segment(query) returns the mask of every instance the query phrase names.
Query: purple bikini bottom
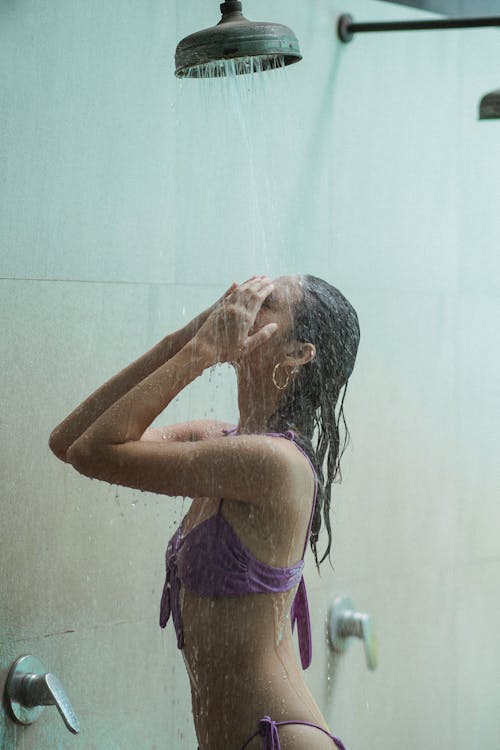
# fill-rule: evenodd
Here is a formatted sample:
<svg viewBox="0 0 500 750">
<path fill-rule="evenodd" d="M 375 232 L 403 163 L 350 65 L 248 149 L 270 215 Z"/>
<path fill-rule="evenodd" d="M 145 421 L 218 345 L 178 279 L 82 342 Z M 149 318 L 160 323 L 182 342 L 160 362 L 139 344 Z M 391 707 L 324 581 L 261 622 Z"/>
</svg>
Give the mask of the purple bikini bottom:
<svg viewBox="0 0 500 750">
<path fill-rule="evenodd" d="M 255 737 L 260 735 L 263 739 L 263 743 L 262 750 L 281 750 L 281 746 L 278 733 L 278 727 L 284 725 L 301 725 L 313 727 L 318 729 L 331 738 L 333 742 L 339 750 L 346 750 L 342 742 L 321 727 L 304 721 L 281 721 L 277 722 L 272 720 L 268 715 L 260 720 L 259 725 L 259 729 L 246 741 L 241 750 L 245 750 L 247 746 Z"/>
</svg>

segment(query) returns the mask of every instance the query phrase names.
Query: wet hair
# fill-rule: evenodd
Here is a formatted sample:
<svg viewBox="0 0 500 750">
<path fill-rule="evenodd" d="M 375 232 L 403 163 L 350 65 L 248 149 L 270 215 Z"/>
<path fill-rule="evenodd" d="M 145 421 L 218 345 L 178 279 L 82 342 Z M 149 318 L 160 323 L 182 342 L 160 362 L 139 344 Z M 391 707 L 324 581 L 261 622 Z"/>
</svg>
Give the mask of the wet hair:
<svg viewBox="0 0 500 750">
<path fill-rule="evenodd" d="M 337 482 L 341 482 L 340 460 L 349 440 L 349 435 L 343 411 L 343 406 L 348 381 L 353 369 L 359 342 L 360 332 L 357 314 L 352 306 L 339 290 L 317 277 L 306 275 L 301 277 L 304 298 L 295 304 L 292 310 L 292 322 L 291 337 L 298 342 L 309 342 L 315 345 L 316 355 L 311 361 L 300 367 L 297 373 L 292 375 L 291 382 L 269 424 L 278 431 L 293 429 L 296 433 L 296 438 L 312 461 L 318 476 L 318 487 L 316 504 L 310 534 L 310 544 L 318 570 L 320 565 L 326 557 L 330 558 L 332 539 L 330 512 L 332 485 L 338 476 Z M 323 555 L 318 562 L 317 542 L 323 519 L 328 535 L 328 543 Z M 339 428 L 341 418 L 344 426 L 345 436 L 341 451 Z M 342 389 L 344 389 L 337 415 L 336 408 Z"/>
</svg>

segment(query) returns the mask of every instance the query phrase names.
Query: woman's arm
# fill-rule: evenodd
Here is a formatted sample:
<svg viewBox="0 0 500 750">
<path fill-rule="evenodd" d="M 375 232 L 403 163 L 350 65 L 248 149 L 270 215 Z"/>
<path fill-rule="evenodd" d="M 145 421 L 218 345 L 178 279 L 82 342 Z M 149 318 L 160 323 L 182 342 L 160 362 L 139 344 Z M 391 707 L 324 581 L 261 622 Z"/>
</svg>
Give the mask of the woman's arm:
<svg viewBox="0 0 500 750">
<path fill-rule="evenodd" d="M 249 336 L 262 302 L 272 291 L 273 285 L 266 277 L 249 280 L 236 289 L 227 293 L 221 304 L 215 306 L 197 333 L 180 351 L 118 399 L 89 426 L 71 446 L 73 458 L 82 452 L 86 455 L 106 444 L 112 445 L 133 441 L 139 441 L 146 429 L 179 392 L 209 367 L 217 363 L 234 361 L 242 350 L 250 351 L 260 345 L 276 331 L 276 323 L 269 324 Z"/>
<path fill-rule="evenodd" d="M 257 435 L 242 435 L 236 437 L 210 438 L 194 442 L 168 442 L 132 441 L 115 445 L 106 444 L 87 452 L 76 443 L 68 451 L 75 469 L 83 475 L 113 484 L 163 495 L 212 498 L 219 497 L 259 505 L 290 503 L 296 497 L 311 496 L 313 481 L 309 462 L 288 439 Z"/>
<path fill-rule="evenodd" d="M 225 421 L 217 420 L 197 419 L 186 422 L 154 428 L 148 428 L 143 434 L 140 439 L 144 442 L 162 442 L 166 441 L 175 442 L 194 442 L 211 438 L 221 437 L 224 433 L 224 431 L 229 432 L 233 430 L 235 425 Z"/>
<path fill-rule="evenodd" d="M 62 460 L 68 462 L 67 453 L 69 448 L 108 408 L 182 349 L 193 337 L 219 303 L 236 288 L 236 283 L 232 285 L 219 300 L 181 329 L 168 335 L 152 348 L 105 383 L 92 394 L 64 419 L 52 432 L 49 439 L 49 446 L 56 456 Z"/>
<path fill-rule="evenodd" d="M 251 350 L 264 342 L 276 329 L 276 323 L 268 324 L 255 333 L 248 335 L 262 302 L 272 289 L 270 282 L 257 281 L 244 285 L 209 317 L 196 336 L 175 355 L 116 402 L 90 426 L 68 451 L 68 459 L 81 474 L 113 483 L 169 495 L 212 496 L 223 489 L 226 495 L 252 502 L 276 489 L 275 481 L 281 482 L 291 463 L 284 457 L 288 448 L 278 449 L 275 439 L 256 436 L 204 440 L 196 443 L 146 442 L 139 440 L 146 428 L 177 394 L 206 368 L 220 361 L 233 361 L 241 349 Z"/>
<path fill-rule="evenodd" d="M 98 417 L 72 445 L 67 452 L 68 460 L 73 463 L 80 457 L 95 458 L 104 446 L 121 444 L 133 441 L 139 441 L 147 428 L 175 397 L 179 392 L 217 361 L 208 349 L 199 346 L 195 337 L 171 358 L 127 392 Z"/>
</svg>

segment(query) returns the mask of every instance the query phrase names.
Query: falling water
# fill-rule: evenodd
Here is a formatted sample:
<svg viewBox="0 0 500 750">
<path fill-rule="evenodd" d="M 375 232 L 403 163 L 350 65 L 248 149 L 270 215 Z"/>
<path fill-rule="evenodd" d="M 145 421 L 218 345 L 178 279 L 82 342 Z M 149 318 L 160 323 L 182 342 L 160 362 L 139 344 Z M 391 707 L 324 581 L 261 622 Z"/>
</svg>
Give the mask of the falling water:
<svg viewBox="0 0 500 750">
<path fill-rule="evenodd" d="M 200 232 L 205 246 L 217 247 L 217 256 L 226 268 L 237 260 L 238 274 L 271 273 L 276 259 L 285 257 L 285 233 L 281 224 L 283 177 L 292 154 L 289 122 L 291 115 L 290 73 L 282 56 L 264 56 L 255 58 L 240 58 L 213 62 L 194 67 L 185 78 L 179 79 L 178 160 L 191 165 L 191 178 L 185 199 L 182 203 L 184 214 L 180 219 L 189 232 Z"/>
<path fill-rule="evenodd" d="M 263 55 L 261 56 L 244 57 L 212 61 L 190 68 L 186 76 L 188 78 L 215 78 L 226 77 L 256 73 L 260 73 L 285 67 L 285 60 L 283 55 Z"/>
</svg>

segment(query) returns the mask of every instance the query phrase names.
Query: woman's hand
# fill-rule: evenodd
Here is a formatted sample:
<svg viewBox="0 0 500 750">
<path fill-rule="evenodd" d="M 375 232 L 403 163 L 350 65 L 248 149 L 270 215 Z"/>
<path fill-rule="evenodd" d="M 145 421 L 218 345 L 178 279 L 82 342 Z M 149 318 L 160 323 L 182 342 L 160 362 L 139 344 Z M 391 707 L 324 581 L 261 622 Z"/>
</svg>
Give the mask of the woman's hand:
<svg viewBox="0 0 500 750">
<path fill-rule="evenodd" d="M 227 297 L 238 287 L 238 283 L 234 282 L 224 293 L 221 297 L 208 308 L 196 316 L 189 325 L 192 331 L 192 338 L 198 331 L 212 313 L 223 301 Z"/>
<path fill-rule="evenodd" d="M 277 323 L 269 323 L 250 335 L 262 303 L 273 290 L 274 286 L 272 281 L 266 276 L 257 276 L 250 279 L 239 286 L 233 285 L 220 300 L 199 330 L 195 338 L 197 343 L 209 351 L 214 362 L 235 362 L 243 356 L 261 345 L 271 337 L 277 328 Z"/>
</svg>

